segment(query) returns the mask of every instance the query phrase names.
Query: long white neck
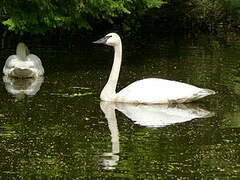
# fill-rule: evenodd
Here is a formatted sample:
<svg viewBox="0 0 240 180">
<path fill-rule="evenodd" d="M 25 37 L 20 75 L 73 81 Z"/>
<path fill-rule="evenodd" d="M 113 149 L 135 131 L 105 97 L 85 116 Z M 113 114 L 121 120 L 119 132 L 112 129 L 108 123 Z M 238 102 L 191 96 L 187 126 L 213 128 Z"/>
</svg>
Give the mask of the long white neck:
<svg viewBox="0 0 240 180">
<path fill-rule="evenodd" d="M 29 51 L 27 47 L 24 43 L 19 43 L 17 46 L 16 51 L 16 55 L 23 61 L 27 60 L 26 59 L 26 56 L 29 55 Z"/>
<path fill-rule="evenodd" d="M 119 76 L 121 64 L 122 58 L 122 46 L 121 41 L 118 45 L 114 46 L 114 60 L 111 72 L 108 80 L 105 86 L 102 91 L 100 96 L 101 100 L 108 101 L 114 101 L 114 99 L 116 95 L 116 88 Z"/>
</svg>

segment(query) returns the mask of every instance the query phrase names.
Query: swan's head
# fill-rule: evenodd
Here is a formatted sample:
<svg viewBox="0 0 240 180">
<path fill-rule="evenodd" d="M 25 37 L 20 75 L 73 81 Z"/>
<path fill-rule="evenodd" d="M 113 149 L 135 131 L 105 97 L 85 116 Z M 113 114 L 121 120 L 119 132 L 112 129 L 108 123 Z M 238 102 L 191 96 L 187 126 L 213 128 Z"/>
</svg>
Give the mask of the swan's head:
<svg viewBox="0 0 240 180">
<path fill-rule="evenodd" d="M 121 40 L 118 34 L 114 33 L 110 33 L 108 34 L 104 37 L 92 43 L 103 44 L 105 44 L 111 46 L 116 46 L 120 44 L 121 44 Z"/>
</svg>

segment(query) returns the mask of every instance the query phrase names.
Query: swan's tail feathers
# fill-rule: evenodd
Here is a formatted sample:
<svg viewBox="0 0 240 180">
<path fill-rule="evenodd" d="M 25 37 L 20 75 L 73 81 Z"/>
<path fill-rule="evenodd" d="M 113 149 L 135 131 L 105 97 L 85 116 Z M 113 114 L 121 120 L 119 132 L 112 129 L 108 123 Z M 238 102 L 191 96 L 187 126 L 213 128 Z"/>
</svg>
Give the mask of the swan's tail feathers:
<svg viewBox="0 0 240 180">
<path fill-rule="evenodd" d="M 28 48 L 24 43 L 20 42 L 21 43 L 18 43 L 16 50 L 16 55 L 19 56 L 23 61 L 29 54 L 29 49 Z"/>
<path fill-rule="evenodd" d="M 169 101 L 170 104 L 175 103 L 186 103 L 194 101 L 205 97 L 211 95 L 216 94 L 216 92 L 212 90 L 208 89 L 202 89 L 202 90 L 195 94 L 191 97 L 176 99 L 178 100 L 173 100 Z"/>
<path fill-rule="evenodd" d="M 207 96 L 216 94 L 216 92 L 212 90 L 208 89 L 203 89 L 198 93 L 197 93 L 195 97 L 192 99 L 195 100 L 200 99 Z"/>
<path fill-rule="evenodd" d="M 216 92 L 212 90 L 208 89 L 204 89 L 199 93 L 203 95 L 203 97 L 210 95 L 212 95 L 216 94 Z"/>
</svg>

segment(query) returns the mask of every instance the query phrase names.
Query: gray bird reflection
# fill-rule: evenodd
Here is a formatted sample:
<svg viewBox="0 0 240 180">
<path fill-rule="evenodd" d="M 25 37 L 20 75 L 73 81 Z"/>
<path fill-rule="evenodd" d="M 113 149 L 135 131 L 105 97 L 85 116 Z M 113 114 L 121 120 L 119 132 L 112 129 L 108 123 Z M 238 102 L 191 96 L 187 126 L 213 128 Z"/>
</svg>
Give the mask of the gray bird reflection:
<svg viewBox="0 0 240 180">
<path fill-rule="evenodd" d="M 101 109 L 105 115 L 108 122 L 108 126 L 111 133 L 112 152 L 103 153 L 103 157 L 102 164 L 104 167 L 104 169 L 110 170 L 115 168 L 117 166 L 119 159 L 120 147 L 119 138 L 119 134 L 116 115 L 114 110 L 116 109 L 124 114 L 136 124 L 143 126 L 150 127 L 163 127 L 174 124 L 186 122 L 198 118 L 207 118 L 215 115 L 214 113 L 190 104 L 189 104 L 157 105 L 132 104 L 125 103 L 103 102 L 103 100 L 100 104 Z"/>
<path fill-rule="evenodd" d="M 26 95 L 29 96 L 34 96 L 39 90 L 44 80 L 44 77 L 28 78 L 21 79 L 9 77 L 7 76 L 3 76 L 3 80 L 5 84 L 5 89 L 6 87 L 7 92 L 15 96 L 17 100 L 18 99 L 21 99 L 25 97 Z"/>
</svg>

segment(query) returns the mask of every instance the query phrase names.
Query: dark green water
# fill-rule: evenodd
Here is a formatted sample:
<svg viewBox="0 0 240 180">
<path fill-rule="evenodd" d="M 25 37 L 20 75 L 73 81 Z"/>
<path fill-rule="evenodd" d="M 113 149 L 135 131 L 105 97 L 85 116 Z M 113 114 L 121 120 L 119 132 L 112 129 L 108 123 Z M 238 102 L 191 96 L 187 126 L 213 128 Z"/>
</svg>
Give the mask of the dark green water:
<svg viewBox="0 0 240 180">
<path fill-rule="evenodd" d="M 200 110 L 210 112 L 212 116 L 194 119 L 185 122 L 167 125 L 157 119 L 164 120 L 162 116 L 152 118 L 146 106 L 137 119 L 132 120 L 130 115 L 138 115 L 134 108 L 127 108 L 120 105 L 100 104 L 99 95 L 108 77 L 112 63 L 113 50 L 109 47 L 92 45 L 89 41 L 77 43 L 70 49 L 62 45 L 45 45 L 30 43 L 29 47 L 31 51 L 41 57 L 45 70 L 44 80 L 39 91 L 34 96 L 14 95 L 7 92 L 3 80 L 0 84 L 0 179 L 141 179 L 240 179 L 240 173 L 240 70 L 240 42 L 234 42 L 226 43 L 224 47 L 216 48 L 216 43 L 200 41 L 159 39 L 155 37 L 139 42 L 123 41 L 124 49 L 123 61 L 118 90 L 136 80 L 148 77 L 158 77 L 180 81 L 215 90 L 217 94 L 199 101 L 178 109 L 187 115 L 190 110 L 196 113 Z M 3 67 L 5 59 L 15 51 L 15 45 L 7 44 L 5 49 L 0 50 L 1 67 Z M 184 122 L 184 118 L 174 118 L 178 111 L 173 111 L 173 113 L 165 118 Z M 155 124 L 140 121 L 146 115 L 147 120 L 156 120 Z M 21 82 L 19 82 L 16 86 L 21 86 Z M 124 110 L 129 112 L 124 114 Z"/>
</svg>

